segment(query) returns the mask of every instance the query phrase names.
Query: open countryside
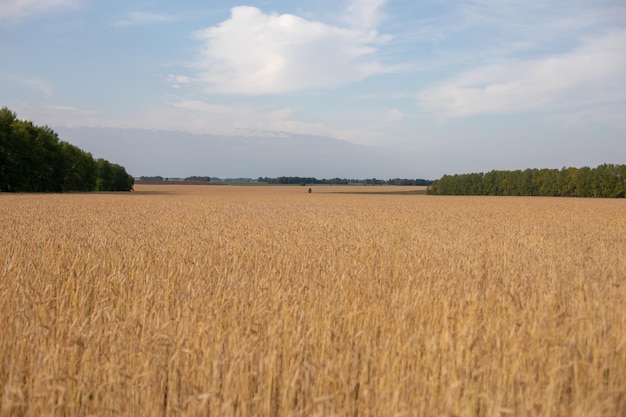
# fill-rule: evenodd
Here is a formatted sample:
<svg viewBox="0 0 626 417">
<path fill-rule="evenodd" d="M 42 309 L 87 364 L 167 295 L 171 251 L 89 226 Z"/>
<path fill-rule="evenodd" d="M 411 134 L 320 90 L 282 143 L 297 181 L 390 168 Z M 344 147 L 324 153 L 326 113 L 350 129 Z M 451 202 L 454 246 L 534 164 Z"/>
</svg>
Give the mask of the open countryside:
<svg viewBox="0 0 626 417">
<path fill-rule="evenodd" d="M 372 0 L 188 0 L 184 1 L 0 0 L 0 417 L 626 417 L 626 1 Z"/>
<path fill-rule="evenodd" d="M 133 193 L 47 194 L 0 194 L 0 416 L 150 415 L 155 416 L 373 416 L 392 415 L 431 416 L 618 416 L 626 414 L 626 256 L 626 202 L 622 199 L 403 195 L 382 193 L 399 187 L 313 186 L 311 194 L 301 186 L 186 186 L 137 184 Z"/>
</svg>

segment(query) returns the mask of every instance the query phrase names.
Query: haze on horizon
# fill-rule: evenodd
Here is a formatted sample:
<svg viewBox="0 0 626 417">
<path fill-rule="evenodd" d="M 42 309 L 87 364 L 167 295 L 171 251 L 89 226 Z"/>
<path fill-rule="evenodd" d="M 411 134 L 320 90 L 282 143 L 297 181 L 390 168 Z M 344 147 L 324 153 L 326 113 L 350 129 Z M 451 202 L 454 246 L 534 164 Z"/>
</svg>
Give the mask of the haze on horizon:
<svg viewBox="0 0 626 417">
<path fill-rule="evenodd" d="M 16 112 L 19 118 L 50 126 L 65 140 L 95 155 L 125 166 L 132 175 L 247 177 L 290 175 L 324 178 L 437 178 L 445 174 L 507 169 L 576 167 L 625 162 L 626 150 L 626 4 L 619 0 L 527 0 L 410 1 L 400 0 L 206 1 L 168 2 L 164 0 L 95 2 L 87 0 L 4 0 L 0 5 L 0 104 Z"/>
</svg>

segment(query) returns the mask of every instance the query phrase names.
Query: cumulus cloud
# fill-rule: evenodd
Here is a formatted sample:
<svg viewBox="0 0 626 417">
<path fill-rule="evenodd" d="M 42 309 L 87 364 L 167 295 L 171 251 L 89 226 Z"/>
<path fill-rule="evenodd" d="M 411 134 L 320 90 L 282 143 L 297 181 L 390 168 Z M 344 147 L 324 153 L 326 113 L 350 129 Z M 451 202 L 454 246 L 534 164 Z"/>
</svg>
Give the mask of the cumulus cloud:
<svg viewBox="0 0 626 417">
<path fill-rule="evenodd" d="M 424 106 L 439 115 L 442 120 L 485 113 L 499 113 L 565 107 L 608 104 L 626 100 L 626 87 L 622 80 L 626 70 L 626 31 L 616 31 L 601 37 L 589 39 L 578 48 L 563 54 L 526 60 L 508 60 L 496 64 L 479 67 L 462 73 L 448 81 L 419 93 L 418 100 Z"/>
<path fill-rule="evenodd" d="M 372 75 L 388 72 L 394 70 L 375 60 L 377 47 L 387 41 L 389 37 L 379 36 L 370 26 L 367 30 L 352 28 L 343 28 L 305 19 L 289 14 L 264 13 L 256 7 L 242 6 L 232 8 L 230 18 L 216 26 L 198 32 L 197 36 L 205 42 L 198 65 L 200 73 L 199 80 L 207 84 L 207 91 L 215 93 L 262 94 L 331 87 L 361 80 Z M 372 9 L 374 3 L 382 5 L 382 1 L 362 1 L 363 15 L 360 19 L 370 25 L 376 23 Z"/>
<path fill-rule="evenodd" d="M 75 6 L 78 0 L 2 0 L 0 3 L 0 22 L 14 20 L 20 20 L 33 15 L 61 8 Z"/>
</svg>

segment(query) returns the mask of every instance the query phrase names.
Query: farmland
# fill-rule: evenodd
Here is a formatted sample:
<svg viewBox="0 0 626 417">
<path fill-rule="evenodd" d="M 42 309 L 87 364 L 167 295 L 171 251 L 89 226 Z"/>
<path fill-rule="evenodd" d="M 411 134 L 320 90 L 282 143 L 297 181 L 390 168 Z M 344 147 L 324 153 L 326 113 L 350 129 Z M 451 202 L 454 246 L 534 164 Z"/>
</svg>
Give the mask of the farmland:
<svg viewBox="0 0 626 417">
<path fill-rule="evenodd" d="M 359 194 L 366 190 L 393 191 L 398 187 L 348 187 L 316 186 L 310 195 L 304 186 L 137 186 L 134 193 L 0 195 L 0 416 L 86 416 L 330 416 L 626 416 L 626 204 L 625 200 L 522 197 L 454 197 L 390 194 Z"/>
</svg>

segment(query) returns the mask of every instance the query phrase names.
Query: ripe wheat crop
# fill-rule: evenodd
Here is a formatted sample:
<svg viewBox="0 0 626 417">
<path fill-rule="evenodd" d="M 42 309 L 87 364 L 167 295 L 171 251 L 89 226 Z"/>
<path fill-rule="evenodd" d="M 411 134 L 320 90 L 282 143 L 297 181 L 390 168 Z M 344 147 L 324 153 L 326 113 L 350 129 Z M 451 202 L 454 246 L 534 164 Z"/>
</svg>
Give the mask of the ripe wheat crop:
<svg viewBox="0 0 626 417">
<path fill-rule="evenodd" d="M 626 412 L 626 204 L 625 200 L 344 194 L 331 193 L 348 187 L 314 187 L 310 195 L 305 187 L 139 186 L 134 194 L 0 195 L 0 416 L 460 416 L 625 416 Z"/>
</svg>

